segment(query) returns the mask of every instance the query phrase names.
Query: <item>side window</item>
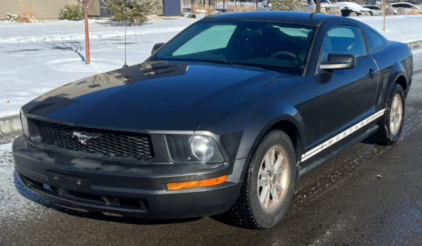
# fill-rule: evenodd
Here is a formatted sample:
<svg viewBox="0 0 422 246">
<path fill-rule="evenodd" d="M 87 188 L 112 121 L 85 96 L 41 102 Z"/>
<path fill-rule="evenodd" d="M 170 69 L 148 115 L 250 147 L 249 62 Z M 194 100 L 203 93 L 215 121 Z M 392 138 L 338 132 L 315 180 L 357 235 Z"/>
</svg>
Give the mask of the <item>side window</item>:
<svg viewBox="0 0 422 246">
<path fill-rule="evenodd" d="M 354 55 L 357 58 L 367 55 L 365 45 L 361 31 L 357 27 L 343 26 L 339 26 L 333 28 L 327 32 L 324 38 L 323 45 L 322 59 L 325 60 L 327 59 L 329 53 L 350 54 Z"/>
<path fill-rule="evenodd" d="M 376 51 L 378 51 L 385 47 L 385 41 L 382 36 L 375 32 L 371 30 L 369 30 L 370 37 L 372 41 L 372 45 L 373 45 Z"/>
<path fill-rule="evenodd" d="M 196 53 L 225 48 L 227 47 L 228 43 L 236 28 L 236 25 L 215 25 L 210 28 L 203 31 L 183 45 L 171 55 L 176 56 L 182 56 L 188 54 Z"/>
</svg>

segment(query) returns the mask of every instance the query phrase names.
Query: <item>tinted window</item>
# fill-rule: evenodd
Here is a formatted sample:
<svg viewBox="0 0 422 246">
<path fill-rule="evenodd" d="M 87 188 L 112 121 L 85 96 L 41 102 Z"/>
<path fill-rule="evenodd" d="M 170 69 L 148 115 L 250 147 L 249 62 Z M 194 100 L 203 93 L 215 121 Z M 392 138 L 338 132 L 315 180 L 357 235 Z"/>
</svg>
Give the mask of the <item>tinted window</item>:
<svg viewBox="0 0 422 246">
<path fill-rule="evenodd" d="M 386 46 L 384 38 L 379 34 L 371 30 L 369 30 L 370 37 L 372 41 L 372 43 L 376 51 L 380 50 L 381 49 Z"/>
<path fill-rule="evenodd" d="M 202 21 L 193 25 L 179 35 L 155 55 L 154 60 L 174 60 L 195 61 L 217 63 L 223 63 L 236 66 L 251 66 L 297 75 L 301 75 L 305 66 L 315 30 L 314 26 L 304 26 L 287 23 L 274 22 L 240 21 Z"/>
<path fill-rule="evenodd" d="M 353 54 L 356 58 L 366 55 L 366 50 L 365 45 L 361 31 L 357 28 L 353 27 L 335 27 L 327 32 L 324 38 L 323 45 L 323 59 L 327 59 L 329 53 L 349 54 Z"/>
<path fill-rule="evenodd" d="M 234 25 L 216 25 L 200 33 L 191 39 L 179 48 L 173 53 L 173 56 L 178 56 L 207 51 L 219 49 L 226 48 L 230 38 L 235 30 L 236 26 Z"/>
</svg>

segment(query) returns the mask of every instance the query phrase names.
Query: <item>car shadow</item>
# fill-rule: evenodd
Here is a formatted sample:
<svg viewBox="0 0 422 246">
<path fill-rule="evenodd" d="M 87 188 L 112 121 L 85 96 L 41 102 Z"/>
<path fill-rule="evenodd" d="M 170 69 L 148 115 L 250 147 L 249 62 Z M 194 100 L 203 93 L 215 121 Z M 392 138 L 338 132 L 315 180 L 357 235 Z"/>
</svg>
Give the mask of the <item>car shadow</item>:
<svg viewBox="0 0 422 246">
<path fill-rule="evenodd" d="M 376 143 L 370 138 L 372 137 L 369 137 L 361 141 L 362 144 L 374 145 Z"/>
<path fill-rule="evenodd" d="M 146 219 L 135 217 L 131 217 L 123 216 L 115 214 L 92 211 L 84 210 L 86 209 L 75 208 L 60 204 L 48 199 L 41 196 L 33 192 L 24 186 L 21 182 L 15 171 L 13 175 L 15 187 L 20 194 L 25 198 L 40 205 L 58 212 L 77 217 L 93 219 L 97 220 L 127 224 L 150 225 L 158 225 L 182 223 L 187 223 L 197 221 L 202 219 L 202 217 L 197 218 L 160 220 L 156 219 Z"/>
<path fill-rule="evenodd" d="M 212 219 L 226 225 L 236 227 L 240 227 L 234 223 L 233 222 L 229 217 L 228 214 L 228 212 L 226 212 L 221 214 L 210 216 L 211 220 Z"/>
</svg>

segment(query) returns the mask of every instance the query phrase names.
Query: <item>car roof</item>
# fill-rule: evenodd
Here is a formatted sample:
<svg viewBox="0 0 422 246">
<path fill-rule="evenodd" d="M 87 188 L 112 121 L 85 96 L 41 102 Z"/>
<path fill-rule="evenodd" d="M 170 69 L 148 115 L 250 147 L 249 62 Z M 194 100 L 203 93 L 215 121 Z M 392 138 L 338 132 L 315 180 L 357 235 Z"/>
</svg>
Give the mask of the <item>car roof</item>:
<svg viewBox="0 0 422 246">
<path fill-rule="evenodd" d="M 321 25 L 322 21 L 330 18 L 343 18 L 340 17 L 322 14 L 316 14 L 305 12 L 283 11 L 255 11 L 251 12 L 232 13 L 226 14 L 216 15 L 203 19 L 206 20 L 243 20 L 266 21 L 284 22 L 291 23 L 309 25 Z"/>
<path fill-rule="evenodd" d="M 391 5 L 406 4 L 406 5 L 417 6 L 413 4 L 408 2 L 394 2 L 396 3 L 391 3 Z"/>
<path fill-rule="evenodd" d="M 357 6 L 362 7 L 358 4 L 353 2 L 338 2 L 333 5 L 337 5 L 342 6 L 340 5 L 347 6 Z"/>
</svg>

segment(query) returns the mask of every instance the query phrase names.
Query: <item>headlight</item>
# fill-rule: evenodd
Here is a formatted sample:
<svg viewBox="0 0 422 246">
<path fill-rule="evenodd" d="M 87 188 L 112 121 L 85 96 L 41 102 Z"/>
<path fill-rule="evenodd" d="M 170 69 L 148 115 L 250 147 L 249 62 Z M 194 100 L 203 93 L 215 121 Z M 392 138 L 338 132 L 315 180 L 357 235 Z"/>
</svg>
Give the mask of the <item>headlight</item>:
<svg viewBox="0 0 422 246">
<path fill-rule="evenodd" d="M 196 162 L 206 162 L 208 163 L 223 162 L 224 160 L 220 150 L 216 142 L 211 138 L 207 136 L 195 135 L 166 135 L 167 143 L 170 154 L 172 160 L 176 162 L 185 162 L 189 163 Z"/>
<path fill-rule="evenodd" d="M 203 162 L 207 162 L 207 161 L 211 160 L 214 155 L 215 151 L 215 148 L 212 142 L 213 141 L 208 138 L 203 136 L 192 136 L 190 140 L 190 145 L 192 153 L 197 159 Z"/>
<path fill-rule="evenodd" d="M 28 122 L 26 117 L 22 109 L 21 108 L 20 114 L 22 129 L 24 135 L 28 137 L 29 137 L 29 133 Z"/>
</svg>

